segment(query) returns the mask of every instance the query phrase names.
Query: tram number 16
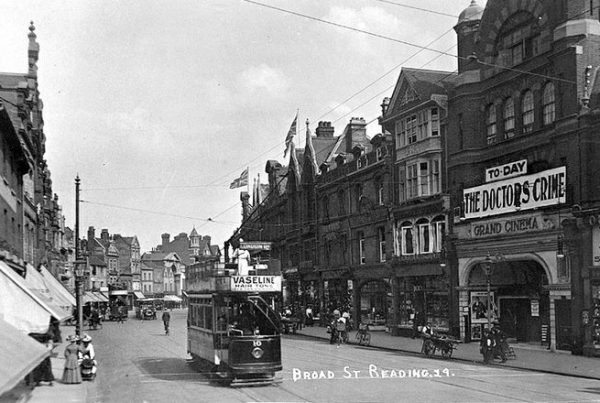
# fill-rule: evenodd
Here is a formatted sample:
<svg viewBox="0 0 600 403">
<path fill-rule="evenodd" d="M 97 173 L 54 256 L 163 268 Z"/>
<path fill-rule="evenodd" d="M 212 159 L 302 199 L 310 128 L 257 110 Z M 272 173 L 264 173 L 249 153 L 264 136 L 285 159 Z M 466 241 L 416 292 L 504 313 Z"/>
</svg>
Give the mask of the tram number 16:
<svg viewBox="0 0 600 403">
<path fill-rule="evenodd" d="M 253 342 L 253 346 L 256 347 L 260 347 L 262 344 L 260 340 L 254 340 Z"/>
</svg>

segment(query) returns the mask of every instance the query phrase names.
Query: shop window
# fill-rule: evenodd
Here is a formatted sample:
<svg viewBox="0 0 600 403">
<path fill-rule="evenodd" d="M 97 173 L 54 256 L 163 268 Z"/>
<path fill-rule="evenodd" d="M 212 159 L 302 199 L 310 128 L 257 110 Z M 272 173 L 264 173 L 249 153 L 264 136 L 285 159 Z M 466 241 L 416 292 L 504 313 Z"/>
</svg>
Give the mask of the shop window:
<svg viewBox="0 0 600 403">
<path fill-rule="evenodd" d="M 532 132 L 533 128 L 534 120 L 534 104 L 533 93 L 531 90 L 527 90 L 523 95 L 522 104 L 522 133 L 528 133 Z"/>
<path fill-rule="evenodd" d="M 548 125 L 554 122 L 555 118 L 555 100 L 554 85 L 552 82 L 548 82 L 544 88 L 542 101 L 543 105 L 542 109 L 543 115 L 543 124 Z"/>
<path fill-rule="evenodd" d="M 496 113 L 496 108 L 493 103 L 487 106 L 486 112 L 486 116 L 487 138 L 487 144 L 493 144 L 496 139 L 497 130 Z"/>
</svg>

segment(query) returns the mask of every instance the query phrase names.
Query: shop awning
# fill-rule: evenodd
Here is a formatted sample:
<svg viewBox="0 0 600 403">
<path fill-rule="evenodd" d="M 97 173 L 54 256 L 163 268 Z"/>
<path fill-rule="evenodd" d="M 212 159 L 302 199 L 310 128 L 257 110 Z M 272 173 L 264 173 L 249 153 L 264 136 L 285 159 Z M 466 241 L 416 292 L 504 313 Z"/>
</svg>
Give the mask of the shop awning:
<svg viewBox="0 0 600 403">
<path fill-rule="evenodd" d="M 188 297 L 188 295 L 187 291 L 183 290 L 182 291 L 183 296 Z"/>
<path fill-rule="evenodd" d="M 164 301 L 177 302 L 182 302 L 182 299 L 179 297 L 175 295 L 165 295 L 163 299 Z"/>
<path fill-rule="evenodd" d="M 12 389 L 30 372 L 52 352 L 42 344 L 30 337 L 24 332 L 17 329 L 1 319 L 0 320 L 0 353 L 0 395 Z"/>
<path fill-rule="evenodd" d="M 134 291 L 133 293 L 136 298 L 138 299 L 142 299 L 146 298 L 142 292 L 138 291 Z"/>
<path fill-rule="evenodd" d="M 49 271 L 42 266 L 40 266 L 40 271 L 37 270 L 32 266 L 28 264 L 27 267 L 25 281 L 30 289 L 40 294 L 67 312 L 70 313 L 76 304 L 75 299 Z"/>
<path fill-rule="evenodd" d="M 50 301 L 41 294 L 30 290 L 24 279 L 13 271 L 8 265 L 0 260 L 0 317 L 14 327 L 26 333 L 45 333 L 48 329 L 51 315 L 61 322 L 71 316 L 71 315 Z"/>
<path fill-rule="evenodd" d="M 60 299 L 65 301 L 70 307 L 76 306 L 76 302 L 75 298 L 59 280 L 55 277 L 43 266 L 40 266 L 40 272 L 44 279 L 46 285 L 52 293 L 53 291 L 55 295 L 60 296 Z"/>
<path fill-rule="evenodd" d="M 100 292 L 93 292 L 94 296 L 96 297 L 99 302 L 105 303 L 109 302 L 109 300 L 105 295 Z"/>
<path fill-rule="evenodd" d="M 87 303 L 96 303 L 101 302 L 100 300 L 93 292 L 89 291 L 85 291 L 83 295 L 83 300 L 84 304 Z"/>
</svg>

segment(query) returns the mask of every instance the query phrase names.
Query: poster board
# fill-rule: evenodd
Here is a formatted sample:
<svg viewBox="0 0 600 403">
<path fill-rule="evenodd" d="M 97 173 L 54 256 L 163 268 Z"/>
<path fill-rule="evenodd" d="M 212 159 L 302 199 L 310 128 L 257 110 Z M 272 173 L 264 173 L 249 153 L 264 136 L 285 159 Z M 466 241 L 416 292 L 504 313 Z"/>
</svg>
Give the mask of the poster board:
<svg viewBox="0 0 600 403">
<path fill-rule="evenodd" d="M 476 324 L 487 323 L 488 321 L 487 315 L 488 299 L 488 295 L 487 291 L 470 291 L 470 309 L 471 323 Z M 490 298 L 490 302 L 489 306 L 491 310 L 491 321 L 495 320 L 498 316 L 497 307 L 495 303 L 495 296 L 493 291 L 489 293 Z"/>
<path fill-rule="evenodd" d="M 483 325 L 478 323 L 476 324 L 471 324 L 471 330 L 470 339 L 473 340 L 481 340 L 483 329 Z"/>
</svg>

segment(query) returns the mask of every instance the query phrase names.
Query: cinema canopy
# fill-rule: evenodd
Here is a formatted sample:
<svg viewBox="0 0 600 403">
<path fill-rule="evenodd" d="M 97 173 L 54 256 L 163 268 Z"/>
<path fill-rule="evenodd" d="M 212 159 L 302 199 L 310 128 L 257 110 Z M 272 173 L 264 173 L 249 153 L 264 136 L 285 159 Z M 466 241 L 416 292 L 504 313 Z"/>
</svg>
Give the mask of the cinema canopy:
<svg viewBox="0 0 600 403">
<path fill-rule="evenodd" d="M 509 178 L 463 190 L 464 218 L 478 218 L 512 212 L 517 209 L 527 210 L 566 202 L 566 167 L 560 167 L 532 174 Z"/>
</svg>

